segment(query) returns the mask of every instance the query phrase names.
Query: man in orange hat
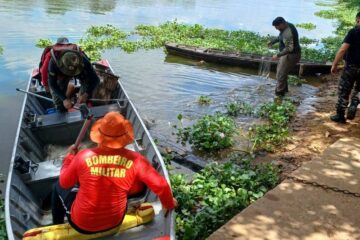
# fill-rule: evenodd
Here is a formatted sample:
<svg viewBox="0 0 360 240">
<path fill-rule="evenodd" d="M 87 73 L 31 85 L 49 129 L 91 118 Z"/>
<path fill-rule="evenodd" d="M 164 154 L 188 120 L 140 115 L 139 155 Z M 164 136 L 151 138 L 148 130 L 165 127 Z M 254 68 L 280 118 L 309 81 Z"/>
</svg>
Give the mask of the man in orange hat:
<svg viewBox="0 0 360 240">
<path fill-rule="evenodd" d="M 176 207 L 177 203 L 165 178 L 161 176 L 143 156 L 136 152 L 126 149 L 125 146 L 132 143 L 134 139 L 133 129 L 131 123 L 120 114 L 116 112 L 110 112 L 92 126 L 90 137 L 92 141 L 98 144 L 97 148 L 86 149 L 79 152 L 71 146 L 67 155 L 64 160 L 59 179 L 55 186 L 52 198 L 52 206 L 53 224 L 59 224 L 64 223 L 64 216 L 67 215 L 70 225 L 80 233 L 89 234 L 106 231 L 115 227 L 121 224 L 126 213 L 127 201 L 128 195 L 132 188 L 140 183 L 145 183 L 154 193 L 158 195 L 162 204 L 164 209 L 172 209 Z"/>
</svg>

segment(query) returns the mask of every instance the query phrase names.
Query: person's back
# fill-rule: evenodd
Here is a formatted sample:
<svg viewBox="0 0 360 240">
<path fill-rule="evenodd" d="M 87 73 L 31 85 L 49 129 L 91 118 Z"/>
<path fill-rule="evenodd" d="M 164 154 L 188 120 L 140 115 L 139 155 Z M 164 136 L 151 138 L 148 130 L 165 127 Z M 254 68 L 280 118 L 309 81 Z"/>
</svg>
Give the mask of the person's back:
<svg viewBox="0 0 360 240">
<path fill-rule="evenodd" d="M 125 149 L 113 149 L 96 148 L 80 151 L 72 161 L 78 163 L 72 166 L 74 169 L 63 168 L 61 173 L 60 184 L 64 188 L 73 186 L 78 181 L 81 187 L 80 187 L 75 200 L 71 209 L 71 219 L 77 226 L 88 231 L 97 231 L 111 228 L 121 223 L 126 210 L 128 194 L 133 185 L 140 181 L 156 189 L 161 189 L 167 185 L 166 181 L 154 175 L 154 170 L 143 156 L 138 153 Z M 170 208 L 169 204 L 172 204 L 172 197 L 162 204 Z"/>
<path fill-rule="evenodd" d="M 346 64 L 351 65 L 358 67 L 360 67 L 360 26 L 355 26 L 354 28 L 350 30 L 344 40 L 344 42 L 348 43 L 349 45 L 349 47 L 344 57 L 344 59 L 346 62 Z"/>
<path fill-rule="evenodd" d="M 57 61 L 57 59 L 61 56 L 64 51 L 70 50 L 77 51 L 81 51 L 79 47 L 75 44 L 69 43 L 68 39 L 64 37 L 60 37 L 54 45 L 45 48 L 42 54 L 41 59 L 39 65 L 39 70 L 41 74 L 41 82 L 44 87 L 45 87 L 46 91 L 48 91 L 48 68 L 50 61 Z"/>
<path fill-rule="evenodd" d="M 143 156 L 136 152 L 126 149 L 125 146 L 131 143 L 134 139 L 131 123 L 123 118 L 123 116 L 115 112 L 109 112 L 104 118 L 97 121 L 93 126 L 90 133 L 90 137 L 93 142 L 98 143 L 98 147 L 81 151 L 75 155 L 71 149 L 64 160 L 60 174 L 59 181 L 55 186 L 52 205 L 54 224 L 58 224 L 63 223 L 65 212 L 67 215 L 70 223 L 78 232 L 87 233 L 94 233 L 108 230 L 117 226 L 121 223 L 126 212 L 127 203 L 127 199 L 132 189 L 143 183 L 151 189 L 159 198 L 164 208 L 169 209 L 176 207 L 176 202 L 173 198 L 171 190 L 165 178 L 161 176 Z"/>
</svg>

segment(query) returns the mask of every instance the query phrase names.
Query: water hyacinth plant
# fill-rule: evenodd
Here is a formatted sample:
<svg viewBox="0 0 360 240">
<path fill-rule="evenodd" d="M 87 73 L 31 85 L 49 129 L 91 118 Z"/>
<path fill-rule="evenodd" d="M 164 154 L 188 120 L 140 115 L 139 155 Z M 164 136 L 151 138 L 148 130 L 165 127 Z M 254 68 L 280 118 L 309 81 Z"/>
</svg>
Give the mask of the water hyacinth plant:
<svg viewBox="0 0 360 240">
<path fill-rule="evenodd" d="M 252 143 L 251 152 L 258 150 L 265 150 L 273 153 L 275 147 L 279 146 L 284 143 L 287 139 L 289 134 L 288 124 L 295 113 L 296 107 L 289 101 L 284 101 L 281 103 L 275 103 L 277 102 L 263 104 L 257 111 L 257 115 L 268 120 L 268 124 L 258 125 L 251 128 L 249 132 L 249 138 Z"/>
<path fill-rule="evenodd" d="M 179 204 L 179 208 L 177 208 L 176 226 L 177 238 L 185 240 L 202 239 L 206 239 L 209 235 L 241 210 L 257 199 L 263 196 L 266 192 L 277 184 L 279 179 L 278 174 L 278 170 L 270 164 L 263 166 L 251 166 L 248 161 L 242 161 L 242 165 L 237 165 L 233 163 L 219 164 L 214 163 L 208 166 L 195 175 L 191 182 L 187 182 L 183 175 L 171 175 L 171 182 L 174 194 Z"/>
<path fill-rule="evenodd" d="M 226 116 L 219 113 L 212 115 L 206 115 L 199 119 L 193 126 L 189 127 L 182 127 L 182 125 L 178 126 L 174 126 L 177 130 L 176 134 L 177 136 L 178 142 L 185 143 L 187 142 L 197 149 L 207 151 L 214 151 L 222 149 L 229 147 L 233 144 L 232 136 L 234 135 L 236 126 L 234 120 Z M 182 116 L 180 113 L 177 118 L 182 122 Z"/>
<path fill-rule="evenodd" d="M 209 105 L 212 101 L 212 99 L 210 97 L 206 96 L 199 96 L 197 99 L 197 103 L 201 105 Z"/>
<path fill-rule="evenodd" d="M 296 27 L 302 28 L 308 30 L 312 30 L 316 29 L 316 25 L 312 23 L 301 23 L 299 24 L 295 24 Z"/>
<path fill-rule="evenodd" d="M 245 102 L 239 101 L 235 101 L 227 104 L 226 105 L 227 114 L 235 117 L 241 114 L 251 114 L 253 113 L 253 109 L 252 106 Z"/>
</svg>

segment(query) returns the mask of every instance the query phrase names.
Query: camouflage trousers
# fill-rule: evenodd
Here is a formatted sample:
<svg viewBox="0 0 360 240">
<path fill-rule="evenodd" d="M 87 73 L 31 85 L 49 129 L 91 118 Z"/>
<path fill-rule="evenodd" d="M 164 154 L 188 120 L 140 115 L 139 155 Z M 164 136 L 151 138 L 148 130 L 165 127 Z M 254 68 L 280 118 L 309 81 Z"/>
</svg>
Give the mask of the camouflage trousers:
<svg viewBox="0 0 360 240">
<path fill-rule="evenodd" d="M 360 81 L 360 67 L 355 66 L 351 65 L 346 65 L 339 82 L 338 91 L 338 101 L 336 105 L 336 111 L 341 113 L 345 112 L 346 109 L 349 103 L 349 97 L 351 93 L 351 102 L 357 104 L 359 103 Z"/>
</svg>

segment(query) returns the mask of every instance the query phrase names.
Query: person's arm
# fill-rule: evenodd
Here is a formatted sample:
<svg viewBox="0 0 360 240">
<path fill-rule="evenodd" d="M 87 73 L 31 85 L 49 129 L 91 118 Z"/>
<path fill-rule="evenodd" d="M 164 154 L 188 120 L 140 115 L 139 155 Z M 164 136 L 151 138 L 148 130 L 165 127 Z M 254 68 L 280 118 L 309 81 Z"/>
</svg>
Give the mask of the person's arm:
<svg viewBox="0 0 360 240">
<path fill-rule="evenodd" d="M 279 36 L 277 37 L 272 40 L 268 42 L 268 47 L 271 48 L 274 44 L 279 42 L 280 41 Z"/>
<path fill-rule="evenodd" d="M 67 98 L 66 97 L 65 95 L 61 90 L 57 83 L 56 73 L 57 71 L 56 63 L 55 65 L 51 59 L 48 66 L 48 82 L 49 86 L 52 91 L 52 94 L 54 94 L 58 97 L 63 101 Z"/>
<path fill-rule="evenodd" d="M 165 178 L 160 175 L 150 164 L 146 159 L 140 158 L 135 167 L 138 175 L 139 179 L 140 180 L 144 183 L 159 197 L 162 204 L 164 208 L 168 209 L 172 209 L 176 207 L 176 201 L 174 200 L 172 192 L 170 187 L 168 183 Z"/>
<path fill-rule="evenodd" d="M 341 47 L 339 49 L 332 64 L 331 71 L 332 74 L 335 74 L 337 71 L 337 67 L 339 63 L 343 58 L 348 49 L 349 49 L 350 45 L 349 43 L 343 43 Z"/>
<path fill-rule="evenodd" d="M 77 169 L 76 171 L 78 159 L 77 160 L 76 155 L 77 149 L 74 149 L 74 146 L 70 146 L 68 153 L 65 158 L 60 172 L 59 181 L 61 187 L 65 189 L 67 189 L 73 187 L 79 181 L 78 176 Z"/>
</svg>

